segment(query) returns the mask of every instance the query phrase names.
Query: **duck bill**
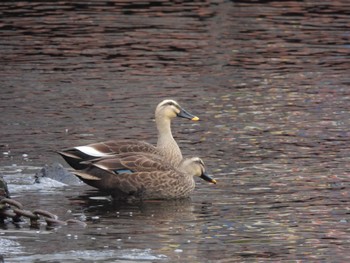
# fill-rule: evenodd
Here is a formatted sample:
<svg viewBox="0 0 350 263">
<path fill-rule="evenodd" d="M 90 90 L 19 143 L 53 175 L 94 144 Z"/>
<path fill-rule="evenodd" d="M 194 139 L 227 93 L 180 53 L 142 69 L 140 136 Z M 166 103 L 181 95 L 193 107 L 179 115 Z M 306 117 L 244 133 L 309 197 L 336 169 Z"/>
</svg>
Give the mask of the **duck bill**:
<svg viewBox="0 0 350 263">
<path fill-rule="evenodd" d="M 207 174 L 205 173 L 204 173 L 199 177 L 202 178 L 204 180 L 214 184 L 218 183 L 217 182 L 217 181 Z"/>
<path fill-rule="evenodd" d="M 185 109 L 181 108 L 179 113 L 176 115 L 179 117 L 188 119 L 193 121 L 197 121 L 200 119 L 197 116 L 193 115 L 187 111 Z"/>
</svg>

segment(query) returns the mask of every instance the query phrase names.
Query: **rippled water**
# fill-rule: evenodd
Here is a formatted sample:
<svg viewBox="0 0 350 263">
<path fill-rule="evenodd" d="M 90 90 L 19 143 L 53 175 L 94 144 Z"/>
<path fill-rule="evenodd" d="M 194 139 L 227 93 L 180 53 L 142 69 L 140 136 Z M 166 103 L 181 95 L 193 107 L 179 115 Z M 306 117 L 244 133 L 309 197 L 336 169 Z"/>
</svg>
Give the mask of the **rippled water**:
<svg viewBox="0 0 350 263">
<path fill-rule="evenodd" d="M 349 54 L 350 48 L 349 3 L 344 0 L 319 2 L 307 1 L 211 1 L 195 2 L 139 1 L 133 5 L 126 1 L 1 1 L 0 6 L 0 64 L 1 150 L 0 171 L 9 182 L 13 198 L 23 203 L 27 209 L 43 208 L 51 211 L 60 217 L 86 219 L 87 228 L 74 226 L 32 229 L 26 224 L 18 228 L 10 224 L 0 227 L 0 252 L 7 262 L 156 262 L 250 262 L 259 261 L 344 262 L 349 260 L 349 151 L 350 71 Z M 199 181 L 191 201 L 149 202 L 133 205 L 112 202 L 87 186 L 32 185 L 32 177 L 43 165 L 56 162 L 65 163 L 53 151 L 61 148 L 114 138 L 136 138 L 155 143 L 156 133 L 153 120 L 154 107 L 163 98 L 176 98 L 186 109 L 202 118 L 198 124 L 175 119 L 172 128 L 185 156 L 200 155 L 218 182 L 215 186 Z"/>
</svg>

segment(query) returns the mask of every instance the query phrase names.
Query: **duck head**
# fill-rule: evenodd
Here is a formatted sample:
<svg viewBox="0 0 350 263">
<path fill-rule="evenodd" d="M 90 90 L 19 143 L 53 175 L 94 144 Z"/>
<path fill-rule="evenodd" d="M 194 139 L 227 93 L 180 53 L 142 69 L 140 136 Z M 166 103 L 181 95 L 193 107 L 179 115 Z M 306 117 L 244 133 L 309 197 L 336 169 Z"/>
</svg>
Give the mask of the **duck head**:
<svg viewBox="0 0 350 263">
<path fill-rule="evenodd" d="M 185 118 L 194 121 L 198 121 L 199 119 L 198 117 L 190 113 L 183 108 L 174 100 L 167 99 L 160 102 L 156 108 L 155 115 L 158 116 L 165 116 L 169 118 L 169 119 L 177 117 Z"/>
<path fill-rule="evenodd" d="M 183 160 L 183 161 L 180 166 L 186 174 L 191 174 L 189 175 L 197 176 L 208 182 L 215 184 L 217 183 L 217 181 L 207 174 L 204 163 L 202 159 L 198 157 L 193 157 Z"/>
</svg>

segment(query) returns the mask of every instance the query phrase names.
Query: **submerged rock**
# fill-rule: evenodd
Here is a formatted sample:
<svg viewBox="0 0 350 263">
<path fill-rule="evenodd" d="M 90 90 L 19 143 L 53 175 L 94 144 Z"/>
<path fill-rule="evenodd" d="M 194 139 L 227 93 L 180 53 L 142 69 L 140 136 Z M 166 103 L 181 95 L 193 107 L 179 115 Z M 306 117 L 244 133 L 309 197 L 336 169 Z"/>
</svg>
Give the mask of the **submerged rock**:
<svg viewBox="0 0 350 263">
<path fill-rule="evenodd" d="M 6 181 L 5 180 L 3 177 L 0 177 L 0 200 L 4 198 L 10 198 L 9 193 Z"/>
<path fill-rule="evenodd" d="M 52 163 L 54 164 L 47 165 L 47 164 L 39 171 L 35 174 L 35 183 L 40 183 L 42 178 L 49 178 L 68 185 L 79 185 L 83 184 L 75 175 L 71 173 L 59 163 Z"/>
</svg>

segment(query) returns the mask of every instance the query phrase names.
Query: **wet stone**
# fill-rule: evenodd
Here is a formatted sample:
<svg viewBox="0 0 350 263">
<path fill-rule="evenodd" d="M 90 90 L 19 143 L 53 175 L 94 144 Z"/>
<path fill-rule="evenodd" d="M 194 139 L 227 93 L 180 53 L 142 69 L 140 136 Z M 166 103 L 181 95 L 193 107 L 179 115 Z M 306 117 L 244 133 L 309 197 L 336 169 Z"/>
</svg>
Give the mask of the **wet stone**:
<svg viewBox="0 0 350 263">
<path fill-rule="evenodd" d="M 55 163 L 51 164 L 47 164 L 39 171 L 35 174 L 35 183 L 40 183 L 42 178 L 46 177 L 68 185 L 81 185 L 82 183 L 78 178 L 71 173 L 59 163 Z"/>
<path fill-rule="evenodd" d="M 0 177 L 0 200 L 4 198 L 8 198 L 9 197 L 9 193 L 6 181 L 5 180 L 3 177 Z"/>
</svg>

